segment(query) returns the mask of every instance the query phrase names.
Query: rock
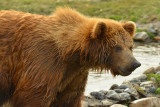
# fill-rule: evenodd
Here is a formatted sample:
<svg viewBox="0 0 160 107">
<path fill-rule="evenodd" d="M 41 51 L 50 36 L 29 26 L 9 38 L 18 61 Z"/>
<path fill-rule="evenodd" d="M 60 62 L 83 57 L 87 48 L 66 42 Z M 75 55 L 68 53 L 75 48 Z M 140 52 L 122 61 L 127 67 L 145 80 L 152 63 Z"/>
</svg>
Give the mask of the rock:
<svg viewBox="0 0 160 107">
<path fill-rule="evenodd" d="M 131 97 L 133 100 L 137 99 L 141 98 L 140 97 L 137 91 L 134 87 L 135 86 L 130 83 L 131 82 L 126 81 L 124 82 L 123 83 L 123 84 L 127 84 L 128 85 L 130 90 L 131 90 L 131 94 L 130 92 Z"/>
<path fill-rule="evenodd" d="M 108 95 L 116 93 L 114 90 L 108 90 L 107 96 Z"/>
<path fill-rule="evenodd" d="M 156 82 L 156 79 L 153 77 L 151 77 L 150 80 L 154 82 Z"/>
<path fill-rule="evenodd" d="M 113 84 L 110 88 L 110 90 L 118 89 L 120 87 L 116 84 Z"/>
<path fill-rule="evenodd" d="M 135 86 L 135 88 L 137 91 L 139 95 L 139 98 L 146 98 L 147 96 L 146 89 L 143 87 Z"/>
<path fill-rule="evenodd" d="M 149 40 L 150 38 L 146 32 L 140 32 L 136 33 L 136 35 L 134 37 L 135 42 L 136 41 L 140 41 L 145 42 Z"/>
<path fill-rule="evenodd" d="M 97 102 L 94 101 L 90 103 L 88 103 L 88 107 L 102 107 L 103 104 L 99 101 L 100 102 L 96 101 Z"/>
<path fill-rule="evenodd" d="M 151 24 L 148 29 L 147 31 L 153 34 L 157 35 L 157 33 L 158 33 L 156 29 L 155 29 L 153 24 Z"/>
<path fill-rule="evenodd" d="M 122 84 L 118 87 L 121 89 L 125 89 L 130 87 L 126 84 Z"/>
<path fill-rule="evenodd" d="M 114 91 L 118 93 L 122 93 L 124 91 L 121 89 L 114 89 Z"/>
<path fill-rule="evenodd" d="M 124 92 L 131 93 L 132 93 L 131 89 L 129 88 L 128 88 L 124 90 Z"/>
<path fill-rule="evenodd" d="M 143 74 L 148 74 L 155 73 L 155 69 L 156 68 L 152 67 L 148 69 L 143 72 Z"/>
<path fill-rule="evenodd" d="M 108 107 L 114 104 L 112 103 L 114 102 L 112 102 L 107 99 L 106 99 L 102 100 L 102 102 L 103 106 Z"/>
<path fill-rule="evenodd" d="M 147 81 L 143 82 L 139 85 L 142 87 L 149 88 L 154 86 L 154 85 L 153 81 Z"/>
<path fill-rule="evenodd" d="M 159 66 L 155 68 L 155 71 L 158 72 L 160 71 L 160 66 Z"/>
<path fill-rule="evenodd" d="M 90 95 L 95 97 L 95 98 L 99 100 L 103 100 L 105 98 L 105 94 L 101 92 L 91 92 Z"/>
<path fill-rule="evenodd" d="M 84 101 L 81 102 L 82 107 L 88 107 L 88 102 Z"/>
<path fill-rule="evenodd" d="M 132 79 L 128 82 L 135 83 L 139 83 L 141 81 L 139 79 L 135 78 Z"/>
<path fill-rule="evenodd" d="M 121 93 L 119 94 L 120 98 L 121 101 L 126 101 L 131 99 L 130 94 L 126 93 Z"/>
<path fill-rule="evenodd" d="M 159 107 L 160 105 L 160 99 L 155 97 L 148 97 L 150 98 L 145 98 L 137 100 L 136 100 L 132 102 L 131 103 L 129 106 L 130 107 Z"/>
<path fill-rule="evenodd" d="M 81 107 L 85 107 L 88 103 L 88 105 L 87 107 L 102 107 L 103 103 L 102 105 L 102 102 L 93 98 L 85 97 L 84 101 L 85 102 L 81 103 L 85 105 Z M 87 103 L 85 103 L 86 101 Z"/>
<path fill-rule="evenodd" d="M 109 99 L 108 98 L 103 99 L 113 103 L 113 104 L 117 104 L 120 101 Z M 103 101 L 103 100 L 102 101 Z"/>
<path fill-rule="evenodd" d="M 160 41 L 160 36 L 156 36 L 152 38 L 155 40 Z"/>
<path fill-rule="evenodd" d="M 140 76 L 136 78 L 142 82 L 146 80 L 147 78 L 148 77 L 144 74 L 143 74 Z"/>
<path fill-rule="evenodd" d="M 120 99 L 120 97 L 118 93 L 117 93 L 113 90 L 109 90 L 106 96 L 106 98 L 110 98 L 108 99 L 119 101 Z"/>
<path fill-rule="evenodd" d="M 154 22 L 150 23 L 144 24 L 136 24 L 138 29 L 144 30 L 148 30 L 147 31 L 152 33 L 158 36 L 160 35 L 160 21 L 155 21 L 157 22 L 152 23 Z"/>
<path fill-rule="evenodd" d="M 152 81 L 145 81 L 147 82 L 142 82 L 140 85 L 140 86 L 145 88 L 145 92 L 147 93 L 147 96 L 150 96 L 150 94 L 154 93 L 156 88 L 154 88 L 158 86 Z"/>
<path fill-rule="evenodd" d="M 107 91 L 103 90 L 100 90 L 99 92 L 104 94 L 105 96 L 107 93 Z"/>
<path fill-rule="evenodd" d="M 156 74 L 160 75 L 160 71 L 156 73 Z"/>
<path fill-rule="evenodd" d="M 143 87 L 139 87 L 141 88 L 141 90 L 145 91 L 147 90 Z"/>
<path fill-rule="evenodd" d="M 127 106 L 119 104 L 115 104 L 111 106 L 109 107 L 127 107 Z"/>
<path fill-rule="evenodd" d="M 88 96 L 84 96 L 90 98 L 91 99 L 95 99 L 95 97 L 90 94 Z"/>
<path fill-rule="evenodd" d="M 156 89 L 155 87 L 150 87 L 149 91 L 152 93 L 155 93 Z"/>
</svg>

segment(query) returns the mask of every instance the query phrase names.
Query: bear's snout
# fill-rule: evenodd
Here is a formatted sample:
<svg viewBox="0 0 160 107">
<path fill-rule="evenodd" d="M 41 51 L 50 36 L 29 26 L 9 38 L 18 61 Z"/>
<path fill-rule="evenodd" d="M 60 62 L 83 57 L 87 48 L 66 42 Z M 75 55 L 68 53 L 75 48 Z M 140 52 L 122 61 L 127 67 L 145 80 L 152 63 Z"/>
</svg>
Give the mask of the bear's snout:
<svg viewBox="0 0 160 107">
<path fill-rule="evenodd" d="M 139 62 L 135 59 L 130 65 L 129 63 L 129 67 L 126 68 L 129 68 L 125 70 L 128 72 L 132 72 L 137 68 L 141 66 L 141 63 Z"/>
<path fill-rule="evenodd" d="M 119 67 L 119 71 L 121 71 L 119 73 L 123 76 L 127 76 L 131 74 L 135 69 L 141 66 L 141 63 L 136 60 L 135 60 L 130 64 L 127 65 L 129 66 L 122 68 L 124 67 Z"/>
<path fill-rule="evenodd" d="M 130 66 L 126 71 L 126 72 L 130 72 L 131 73 L 137 68 L 141 66 L 141 63 L 136 60 L 134 60 L 130 65 Z"/>
<path fill-rule="evenodd" d="M 132 72 L 137 68 L 141 66 L 141 63 L 136 60 L 133 61 L 133 62 L 129 64 L 129 66 L 127 70 L 128 72 Z"/>
<path fill-rule="evenodd" d="M 141 66 L 141 63 L 136 60 L 137 61 L 134 61 L 132 65 L 133 67 L 133 69 L 135 69 Z"/>
</svg>

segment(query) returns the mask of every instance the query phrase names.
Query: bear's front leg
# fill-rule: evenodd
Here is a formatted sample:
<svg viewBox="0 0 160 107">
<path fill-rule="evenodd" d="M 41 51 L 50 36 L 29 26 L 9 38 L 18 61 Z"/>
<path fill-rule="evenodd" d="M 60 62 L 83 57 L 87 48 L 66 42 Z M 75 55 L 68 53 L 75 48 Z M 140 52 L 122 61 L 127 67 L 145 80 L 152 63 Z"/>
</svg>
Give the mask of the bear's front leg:
<svg viewBox="0 0 160 107">
<path fill-rule="evenodd" d="M 11 85 L 11 80 L 8 73 L 5 71 L 0 70 L 0 106 L 1 106 L 11 97 L 12 93 L 12 92 L 14 89 L 15 88 L 11 87 L 12 83 Z"/>
<path fill-rule="evenodd" d="M 19 89 L 15 90 L 15 93 L 14 91 L 13 97 L 11 101 L 11 105 L 14 107 L 47 107 L 46 105 L 48 104 L 42 100 L 44 100 L 44 98 L 46 90 L 46 88 L 45 87 L 37 88 L 32 87 L 34 88 L 32 88 L 28 86 L 24 87 L 23 86 Z"/>
<path fill-rule="evenodd" d="M 82 100 L 85 89 L 86 84 L 88 75 L 88 71 L 84 71 L 86 72 L 81 72 L 79 75 L 75 76 L 71 82 L 71 83 L 68 84 L 64 90 L 64 91 L 57 93 L 57 97 L 56 97 L 57 99 L 49 106 L 52 107 L 81 107 L 81 100 Z"/>
<path fill-rule="evenodd" d="M 13 96 L 11 100 L 11 103 L 12 107 L 49 107 L 51 102 L 54 100 L 56 95 L 57 89 L 55 88 L 57 84 L 52 84 L 52 87 L 49 87 L 47 83 L 49 82 L 40 82 L 42 83 L 36 82 L 39 80 L 34 81 L 31 81 L 28 79 L 24 81 L 19 81 L 18 85 L 17 86 L 15 91 L 14 92 Z M 42 79 L 38 79 L 40 80 Z"/>
</svg>

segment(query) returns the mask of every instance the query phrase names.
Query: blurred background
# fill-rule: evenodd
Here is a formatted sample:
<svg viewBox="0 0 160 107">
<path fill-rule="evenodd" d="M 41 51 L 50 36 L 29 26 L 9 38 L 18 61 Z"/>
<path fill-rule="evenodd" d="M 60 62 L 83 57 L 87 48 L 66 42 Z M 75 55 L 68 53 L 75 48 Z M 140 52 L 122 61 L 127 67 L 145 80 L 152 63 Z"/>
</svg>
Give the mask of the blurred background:
<svg viewBox="0 0 160 107">
<path fill-rule="evenodd" d="M 45 15 L 48 15 L 52 13 L 56 7 L 61 6 L 66 6 L 74 8 L 82 13 L 86 15 L 91 16 L 115 19 L 116 20 L 130 20 L 141 23 L 146 23 L 159 20 L 160 18 L 160 1 L 158 0 L 0 0 L 0 10 L 7 10 L 11 9 L 33 13 Z"/>
</svg>

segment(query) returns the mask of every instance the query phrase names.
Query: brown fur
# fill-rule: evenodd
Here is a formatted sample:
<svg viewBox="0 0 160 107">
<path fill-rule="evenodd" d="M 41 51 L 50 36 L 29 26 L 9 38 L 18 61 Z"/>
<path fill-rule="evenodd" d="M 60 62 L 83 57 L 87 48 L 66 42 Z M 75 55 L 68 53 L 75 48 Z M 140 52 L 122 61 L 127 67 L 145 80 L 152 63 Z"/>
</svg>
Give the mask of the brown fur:
<svg viewBox="0 0 160 107">
<path fill-rule="evenodd" d="M 135 26 L 132 22 L 122 23 L 107 19 L 93 18 L 88 18 L 82 15 L 71 9 L 67 8 L 58 8 L 53 15 L 49 16 L 44 16 L 14 11 L 0 11 L 0 82 L 0 105 L 4 104 L 5 102 L 9 101 L 13 107 L 74 107 L 81 107 L 81 100 L 84 92 L 88 74 L 88 68 L 101 69 L 110 69 L 113 75 L 123 74 L 119 73 L 114 64 L 117 57 L 119 58 L 119 55 L 113 54 L 114 48 L 117 44 L 122 46 L 126 50 L 128 50 L 124 52 L 131 54 L 128 48 L 133 45 L 132 41 L 132 37 L 134 34 Z M 117 62 L 123 63 L 120 66 L 126 66 L 128 62 L 122 60 Z M 127 60 L 129 58 L 121 58 Z"/>
</svg>

